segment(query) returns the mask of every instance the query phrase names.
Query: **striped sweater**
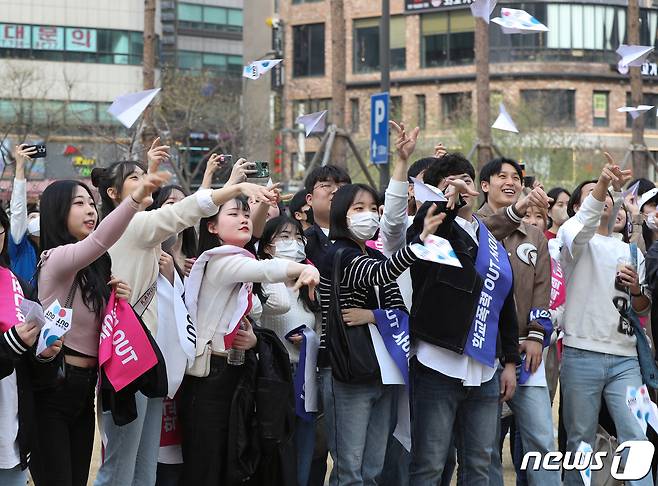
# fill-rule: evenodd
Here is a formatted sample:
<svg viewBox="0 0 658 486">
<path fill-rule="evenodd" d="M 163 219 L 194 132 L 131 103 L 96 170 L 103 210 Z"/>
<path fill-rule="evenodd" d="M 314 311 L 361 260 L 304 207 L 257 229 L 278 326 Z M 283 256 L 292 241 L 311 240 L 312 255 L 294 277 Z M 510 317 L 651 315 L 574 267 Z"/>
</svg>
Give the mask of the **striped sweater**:
<svg viewBox="0 0 658 486">
<path fill-rule="evenodd" d="M 338 249 L 343 248 L 341 267 L 343 271 L 340 288 L 340 309 L 354 308 L 369 309 L 399 309 L 407 311 L 396 280 L 398 276 L 418 259 L 408 245 L 394 254 L 388 260 L 378 251 L 370 248 L 366 248 L 367 255 L 353 242 L 348 240 L 337 240 L 332 246 L 328 252 L 321 269 L 321 278 L 319 288 L 322 311 L 322 326 L 319 362 L 320 366 L 327 366 L 326 347 L 326 325 L 331 296 L 333 263 L 335 255 Z M 379 289 L 379 302 L 375 293 L 376 285 Z"/>
</svg>

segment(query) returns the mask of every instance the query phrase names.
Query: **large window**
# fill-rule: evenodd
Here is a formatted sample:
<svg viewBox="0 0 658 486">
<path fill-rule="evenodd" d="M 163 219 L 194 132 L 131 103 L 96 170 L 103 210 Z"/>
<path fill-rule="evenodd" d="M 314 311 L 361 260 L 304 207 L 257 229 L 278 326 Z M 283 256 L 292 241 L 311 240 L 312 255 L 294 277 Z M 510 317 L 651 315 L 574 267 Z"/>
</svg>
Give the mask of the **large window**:
<svg viewBox="0 0 658 486">
<path fill-rule="evenodd" d="M 380 67 L 379 25 L 380 21 L 378 17 L 373 19 L 362 19 L 354 20 L 354 44 L 353 48 L 354 68 L 354 73 L 379 71 Z M 391 18 L 390 27 L 390 64 L 392 70 L 401 70 L 405 69 L 406 63 L 405 57 L 406 53 L 405 45 L 406 25 L 406 19 L 402 16 L 396 16 Z"/>
<path fill-rule="evenodd" d="M 242 32 L 243 20 L 243 10 L 237 9 L 200 5 L 180 2 L 177 7 L 178 23 L 179 27 L 186 29 L 208 30 L 234 32 Z"/>
<path fill-rule="evenodd" d="M 445 126 L 450 126 L 458 122 L 471 116 L 471 92 L 460 92 L 456 93 L 445 93 L 440 95 L 441 102 L 442 122 Z"/>
<path fill-rule="evenodd" d="M 44 59 L 54 61 L 63 61 L 86 62 L 110 64 L 125 64 L 138 65 L 142 63 L 143 51 L 143 34 L 138 32 L 102 29 L 12 24 L 0 24 L 0 58 L 15 58 Z"/>
<path fill-rule="evenodd" d="M 605 91 L 594 91 L 592 98 L 592 114 L 593 126 L 598 127 L 607 127 L 609 122 L 608 120 L 609 114 L 609 92 Z"/>
<path fill-rule="evenodd" d="M 522 101 L 528 112 L 529 117 L 536 115 L 538 116 L 537 122 L 550 127 L 556 127 L 575 126 L 575 90 L 522 90 L 521 95 Z"/>
<path fill-rule="evenodd" d="M 417 107 L 417 126 L 421 129 L 426 129 L 426 97 L 423 93 L 419 95 L 416 95 Z"/>
<path fill-rule="evenodd" d="M 183 69 L 200 70 L 205 69 L 220 72 L 226 72 L 238 74 L 242 72 L 242 56 L 222 54 L 197 52 L 193 51 L 178 51 L 178 67 Z"/>
<path fill-rule="evenodd" d="M 323 76 L 325 72 L 325 28 L 323 23 L 293 26 L 293 49 L 294 53 L 293 70 L 294 77 L 311 76 Z"/>
<path fill-rule="evenodd" d="M 490 62 L 507 62 L 512 60 L 535 61 L 567 60 L 573 61 L 617 63 L 617 56 L 614 52 L 621 43 L 627 43 L 626 28 L 627 24 L 626 7 L 603 5 L 584 5 L 578 2 L 566 3 L 547 3 L 524 2 L 512 4 L 503 4 L 496 8 L 493 15 L 498 15 L 500 7 L 508 7 L 525 10 L 549 27 L 549 32 L 529 35 L 508 35 L 503 33 L 497 25 L 492 24 L 490 28 Z M 658 10 L 641 9 L 640 44 L 658 46 Z"/>
<path fill-rule="evenodd" d="M 53 128 L 63 126 L 116 125 L 120 123 L 107 112 L 110 103 L 99 102 L 44 100 L 23 100 L 0 99 L 0 121 L 9 124 L 31 125 L 37 127 L 49 126 Z"/>
<path fill-rule="evenodd" d="M 474 37 L 475 23 L 470 10 L 457 10 L 453 11 L 425 14 L 421 16 L 421 58 L 423 67 L 430 67 L 472 63 L 474 58 Z"/>
</svg>

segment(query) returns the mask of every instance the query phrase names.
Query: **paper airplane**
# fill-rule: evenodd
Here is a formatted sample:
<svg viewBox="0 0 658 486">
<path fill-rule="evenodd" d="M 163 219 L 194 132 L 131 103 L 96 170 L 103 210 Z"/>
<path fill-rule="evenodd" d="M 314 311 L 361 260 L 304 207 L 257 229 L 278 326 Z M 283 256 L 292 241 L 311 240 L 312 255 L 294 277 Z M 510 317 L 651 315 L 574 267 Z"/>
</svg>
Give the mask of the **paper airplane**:
<svg viewBox="0 0 658 486">
<path fill-rule="evenodd" d="M 462 268 L 462 265 L 456 255 L 449 241 L 441 237 L 434 235 L 428 235 L 423 244 L 415 243 L 411 245 L 411 249 L 417 257 L 426 261 Z"/>
<path fill-rule="evenodd" d="M 149 90 L 129 94 L 118 97 L 107 110 L 111 114 L 127 128 L 131 128 L 135 122 L 159 92 L 160 88 Z"/>
<path fill-rule="evenodd" d="M 651 46 L 643 46 L 627 45 L 621 44 L 616 52 L 622 57 L 618 63 L 618 71 L 624 75 L 628 73 L 629 67 L 638 67 L 643 65 L 649 54 L 655 49 Z"/>
<path fill-rule="evenodd" d="M 618 112 L 625 112 L 629 113 L 632 119 L 636 119 L 645 112 L 650 110 L 655 107 L 652 105 L 639 105 L 636 107 L 632 106 L 628 106 L 622 107 L 617 109 Z"/>
<path fill-rule="evenodd" d="M 497 0 L 474 0 L 470 7 L 473 17 L 479 17 L 484 19 L 489 24 L 491 14 L 496 6 Z"/>
<path fill-rule="evenodd" d="M 259 79 L 261 75 L 266 73 L 274 67 L 283 61 L 283 59 L 274 59 L 272 60 L 261 60 L 255 61 L 248 65 L 243 67 L 243 77 L 254 80 Z"/>
<path fill-rule="evenodd" d="M 578 464 L 583 466 L 583 462 L 587 464 L 587 468 L 579 470 L 584 486 L 591 486 L 591 481 L 592 477 L 591 470 L 590 466 L 593 453 L 594 452 L 590 444 L 583 441 L 581 441 L 577 449 L 577 453 L 580 453 L 580 457 L 578 459 Z"/>
<path fill-rule="evenodd" d="M 640 181 L 638 181 L 627 189 L 622 192 L 622 198 L 626 198 L 629 194 L 630 195 L 635 198 L 637 198 Z"/>
<path fill-rule="evenodd" d="M 320 133 L 325 131 L 326 125 L 326 120 L 327 110 L 323 110 L 323 111 L 300 116 L 296 120 L 296 124 L 301 124 L 304 126 L 306 137 L 314 133 Z"/>
<path fill-rule="evenodd" d="M 499 116 L 491 127 L 501 130 L 517 133 L 519 132 L 516 126 L 511 117 L 507 112 L 503 103 L 499 103 Z"/>
<path fill-rule="evenodd" d="M 414 198 L 418 201 L 422 203 L 430 201 L 433 202 L 440 202 L 447 201 L 447 199 L 442 191 L 434 186 L 427 184 L 416 178 L 412 177 L 410 178 L 414 185 Z"/>
<path fill-rule="evenodd" d="M 526 11 L 522 10 L 506 8 L 501 8 L 501 17 L 497 17 L 491 20 L 493 22 L 500 25 L 504 34 L 526 34 L 549 31 L 549 29 Z"/>
</svg>

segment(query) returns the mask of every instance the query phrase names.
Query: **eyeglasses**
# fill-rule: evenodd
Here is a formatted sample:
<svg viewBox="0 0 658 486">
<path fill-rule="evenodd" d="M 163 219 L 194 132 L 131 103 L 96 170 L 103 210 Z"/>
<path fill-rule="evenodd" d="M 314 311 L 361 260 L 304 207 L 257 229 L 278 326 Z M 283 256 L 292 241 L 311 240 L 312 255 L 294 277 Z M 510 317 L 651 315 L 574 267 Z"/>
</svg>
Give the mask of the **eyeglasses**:
<svg viewBox="0 0 658 486">
<path fill-rule="evenodd" d="M 318 184 L 314 186 L 313 190 L 317 189 L 321 189 L 326 192 L 332 192 L 347 184 L 345 183 L 340 183 L 325 182 L 321 183 L 318 183 Z"/>
</svg>

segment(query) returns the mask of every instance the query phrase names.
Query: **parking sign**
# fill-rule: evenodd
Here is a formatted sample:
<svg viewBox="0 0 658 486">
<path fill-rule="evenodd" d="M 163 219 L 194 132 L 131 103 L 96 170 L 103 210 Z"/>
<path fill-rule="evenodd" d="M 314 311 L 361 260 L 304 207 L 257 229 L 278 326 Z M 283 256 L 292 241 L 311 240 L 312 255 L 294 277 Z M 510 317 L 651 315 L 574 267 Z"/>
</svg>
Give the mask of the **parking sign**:
<svg viewBox="0 0 658 486">
<path fill-rule="evenodd" d="M 375 164 L 384 164 L 388 163 L 389 140 L 389 131 L 388 127 L 389 121 L 389 93 L 379 93 L 371 96 L 371 119 L 370 154 L 370 160 Z"/>
</svg>

